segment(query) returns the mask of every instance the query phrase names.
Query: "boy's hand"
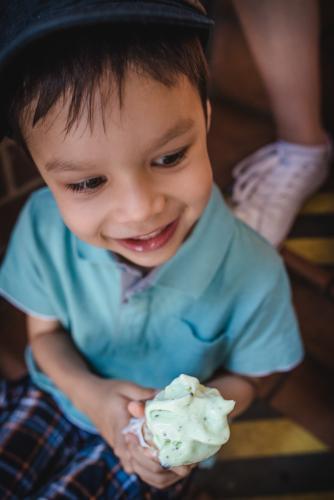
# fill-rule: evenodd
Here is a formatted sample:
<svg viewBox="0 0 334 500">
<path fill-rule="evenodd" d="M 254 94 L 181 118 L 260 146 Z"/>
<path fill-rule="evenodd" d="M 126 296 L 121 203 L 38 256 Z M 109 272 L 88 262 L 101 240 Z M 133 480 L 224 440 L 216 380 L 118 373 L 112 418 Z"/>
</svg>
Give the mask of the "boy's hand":
<svg viewBox="0 0 334 500">
<path fill-rule="evenodd" d="M 123 428 L 127 425 L 131 415 L 128 409 L 129 402 L 135 400 L 143 400 L 152 398 L 154 394 L 153 390 L 143 388 L 135 384 L 124 381 L 101 379 L 97 385 L 93 399 L 93 403 L 89 412 L 89 416 L 103 437 L 112 448 L 116 456 L 120 459 L 122 466 L 129 475 L 134 472 L 131 455 L 126 442 L 122 433 Z"/>
<path fill-rule="evenodd" d="M 173 484 L 188 475 L 195 466 L 195 465 L 180 466 L 168 469 L 164 469 L 160 464 L 158 459 L 155 455 L 153 451 L 147 448 L 143 448 L 134 434 L 128 434 L 124 437 L 128 445 L 128 449 L 130 453 L 130 459 L 134 473 L 135 473 L 145 482 L 150 485 L 159 489 L 163 489 Z M 127 406 L 132 416 L 139 418 L 144 417 L 144 407 L 143 403 L 133 401 Z"/>
</svg>

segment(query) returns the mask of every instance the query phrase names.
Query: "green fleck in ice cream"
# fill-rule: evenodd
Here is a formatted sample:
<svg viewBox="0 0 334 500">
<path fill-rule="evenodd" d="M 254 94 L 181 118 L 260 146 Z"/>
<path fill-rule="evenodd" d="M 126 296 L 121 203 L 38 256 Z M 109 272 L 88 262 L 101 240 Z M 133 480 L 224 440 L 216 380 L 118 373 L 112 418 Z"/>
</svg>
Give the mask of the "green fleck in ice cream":
<svg viewBox="0 0 334 500">
<path fill-rule="evenodd" d="M 148 437 L 154 444 L 158 450 L 160 463 L 166 467 L 170 467 L 200 462 L 216 453 L 219 449 L 229 438 L 230 433 L 227 420 L 227 416 L 233 409 L 236 402 L 224 400 L 217 389 L 206 387 L 199 383 L 197 378 L 182 374 L 163 390 L 156 395 L 154 399 L 146 402 L 145 410 L 146 424 L 146 431 L 148 430 Z"/>
</svg>

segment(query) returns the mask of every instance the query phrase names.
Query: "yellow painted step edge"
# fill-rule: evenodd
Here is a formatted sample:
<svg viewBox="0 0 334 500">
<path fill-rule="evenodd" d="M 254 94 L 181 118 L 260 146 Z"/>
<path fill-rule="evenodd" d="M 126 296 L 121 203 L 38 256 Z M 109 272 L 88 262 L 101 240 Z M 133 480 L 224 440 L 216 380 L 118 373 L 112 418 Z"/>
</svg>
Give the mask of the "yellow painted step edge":
<svg viewBox="0 0 334 500">
<path fill-rule="evenodd" d="M 285 418 L 278 418 L 276 419 L 264 419 L 235 422 L 231 424 L 231 434 L 230 439 L 221 449 L 218 455 L 218 460 L 226 460 L 246 458 L 255 458 L 285 455 L 303 454 L 329 451 L 328 447 L 302 427 L 290 420 Z"/>
<path fill-rule="evenodd" d="M 334 192 L 326 192 L 324 193 L 318 193 L 311 198 L 306 203 L 302 208 L 300 214 L 304 215 L 309 214 L 315 214 L 313 215 L 321 214 L 334 213 Z"/>
<path fill-rule="evenodd" d="M 334 264 L 334 238 L 295 238 L 293 239 L 289 239 L 284 242 L 284 247 L 293 252 L 303 257 L 311 262 L 324 265 L 329 264 Z"/>
</svg>

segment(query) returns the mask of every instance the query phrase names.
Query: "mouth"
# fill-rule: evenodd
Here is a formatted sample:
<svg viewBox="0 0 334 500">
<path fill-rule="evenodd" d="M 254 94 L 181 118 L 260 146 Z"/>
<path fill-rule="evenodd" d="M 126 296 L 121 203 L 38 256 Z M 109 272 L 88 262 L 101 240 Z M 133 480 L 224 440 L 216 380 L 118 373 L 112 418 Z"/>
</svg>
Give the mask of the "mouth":
<svg viewBox="0 0 334 500">
<path fill-rule="evenodd" d="M 161 248 L 167 244 L 174 234 L 179 222 L 179 218 L 172 222 L 149 233 L 132 238 L 120 239 L 114 240 L 122 246 L 133 251 L 138 252 L 148 252 L 156 250 Z"/>
</svg>

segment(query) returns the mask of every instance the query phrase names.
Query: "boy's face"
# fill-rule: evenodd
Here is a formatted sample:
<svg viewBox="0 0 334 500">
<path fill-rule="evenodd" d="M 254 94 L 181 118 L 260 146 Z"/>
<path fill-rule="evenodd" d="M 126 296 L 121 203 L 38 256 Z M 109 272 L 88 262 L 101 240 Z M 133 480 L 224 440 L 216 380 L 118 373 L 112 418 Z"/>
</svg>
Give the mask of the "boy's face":
<svg viewBox="0 0 334 500">
<path fill-rule="evenodd" d="M 200 98 L 196 90 L 186 78 L 179 78 L 177 85 L 169 88 L 154 80 L 131 71 L 126 78 L 121 108 L 117 93 L 111 92 L 102 120 L 98 95 L 95 100 L 93 128 L 87 125 L 87 116 L 83 115 L 69 133 L 64 132 L 67 116 L 67 102 L 60 102 L 52 109 L 44 120 L 24 132 L 30 152 L 43 177 L 54 195 L 66 225 L 83 241 L 115 252 L 135 264 L 146 267 L 161 265 L 174 255 L 201 215 L 208 201 L 212 185 L 212 174 L 206 146 L 206 123 Z"/>
</svg>

